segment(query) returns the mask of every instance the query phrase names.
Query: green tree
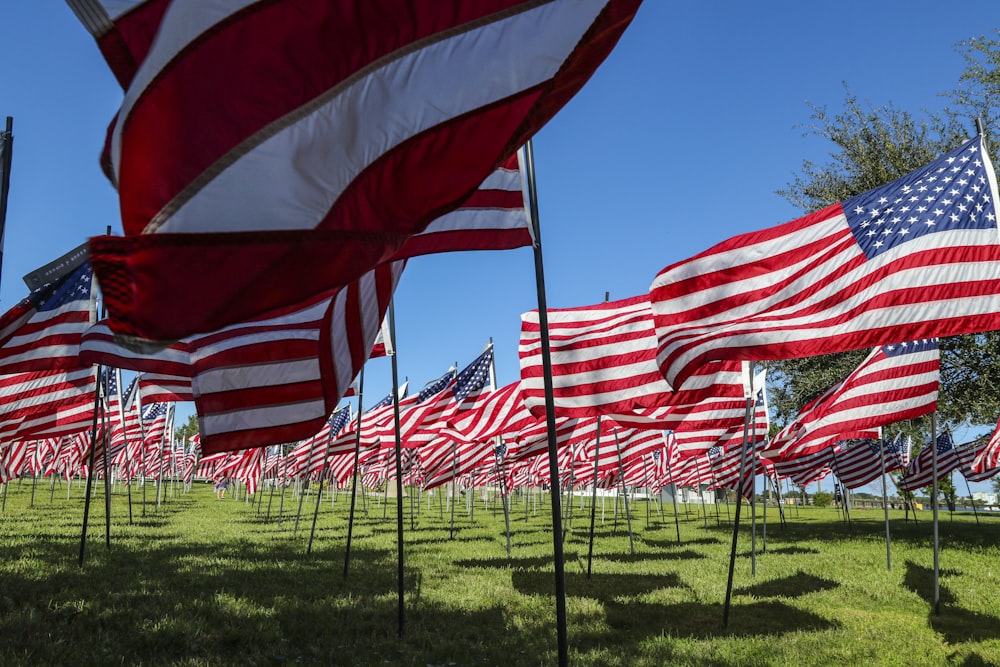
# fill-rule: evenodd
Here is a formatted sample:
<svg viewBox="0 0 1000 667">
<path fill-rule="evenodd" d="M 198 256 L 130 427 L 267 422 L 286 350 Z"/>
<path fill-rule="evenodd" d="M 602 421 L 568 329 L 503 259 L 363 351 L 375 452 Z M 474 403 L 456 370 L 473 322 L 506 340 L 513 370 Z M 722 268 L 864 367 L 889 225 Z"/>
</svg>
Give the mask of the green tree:
<svg viewBox="0 0 1000 667">
<path fill-rule="evenodd" d="M 811 119 L 806 132 L 829 140 L 834 147 L 827 164 L 805 161 L 799 174 L 779 193 L 806 213 L 843 200 L 904 175 L 967 140 L 974 131 L 974 119 L 982 119 L 991 153 L 996 156 L 1000 131 L 1000 41 L 992 37 L 979 37 L 956 44 L 967 64 L 955 90 L 942 96 L 954 104 L 937 112 L 921 112 L 919 116 L 889 104 L 877 107 L 859 101 L 847 87 L 843 111 L 831 114 L 826 108 L 811 105 Z M 940 426 L 994 425 L 1000 410 L 1000 331 L 947 338 L 941 341 L 941 387 L 938 409 Z M 848 375 L 868 353 L 867 349 L 810 358 L 767 362 L 769 399 L 777 424 L 787 424 L 802 406 Z M 916 446 L 928 439 L 929 424 L 926 419 L 898 426 L 912 435 Z"/>
<path fill-rule="evenodd" d="M 189 438 L 199 433 L 199 428 L 196 414 L 191 414 L 188 419 L 187 422 L 174 430 L 175 436 L 182 442 L 187 443 Z"/>
</svg>

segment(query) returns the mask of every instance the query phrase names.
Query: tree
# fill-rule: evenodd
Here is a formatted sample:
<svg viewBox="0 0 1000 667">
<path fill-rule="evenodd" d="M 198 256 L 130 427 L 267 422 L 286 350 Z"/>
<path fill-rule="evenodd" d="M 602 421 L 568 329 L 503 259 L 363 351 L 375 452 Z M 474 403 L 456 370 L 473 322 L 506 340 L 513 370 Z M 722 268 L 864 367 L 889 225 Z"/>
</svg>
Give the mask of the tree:
<svg viewBox="0 0 1000 667">
<path fill-rule="evenodd" d="M 1000 40 L 981 37 L 958 43 L 967 64 L 955 90 L 943 96 L 955 104 L 938 112 L 923 112 L 920 117 L 889 104 L 877 108 L 860 102 L 847 87 L 843 111 L 831 114 L 823 107 L 813 106 L 807 132 L 829 140 L 835 148 L 828 164 L 820 165 L 806 159 L 799 174 L 779 194 L 808 213 L 891 181 L 917 168 L 968 139 L 975 118 L 982 119 L 991 154 L 996 155 L 1000 130 Z M 941 341 L 941 388 L 938 409 L 940 426 L 994 425 L 1000 410 L 1000 331 L 946 338 Z M 868 349 L 816 357 L 768 362 L 769 401 L 777 423 L 787 424 L 802 406 L 848 375 L 868 353 Z M 913 436 L 916 446 L 928 439 L 927 419 L 898 426 Z"/>
<path fill-rule="evenodd" d="M 939 479 L 937 485 L 939 493 L 943 496 L 946 505 L 949 511 L 954 511 L 956 506 L 956 497 L 957 491 L 950 474 Z M 922 490 L 930 497 L 933 495 L 933 487 L 929 486 Z"/>
<path fill-rule="evenodd" d="M 174 432 L 176 437 L 182 442 L 187 443 L 190 438 L 199 433 L 199 428 L 196 414 L 191 414 L 186 423 L 179 427 L 175 428 Z"/>
</svg>

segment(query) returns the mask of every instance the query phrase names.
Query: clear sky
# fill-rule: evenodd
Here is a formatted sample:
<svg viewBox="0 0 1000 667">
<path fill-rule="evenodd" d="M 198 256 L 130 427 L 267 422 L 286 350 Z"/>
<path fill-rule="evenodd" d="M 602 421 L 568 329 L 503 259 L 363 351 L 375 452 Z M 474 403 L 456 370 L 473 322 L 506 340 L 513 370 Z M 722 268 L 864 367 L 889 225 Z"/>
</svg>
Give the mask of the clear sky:
<svg viewBox="0 0 1000 667">
<path fill-rule="evenodd" d="M 647 0 L 613 53 L 579 94 L 534 139 L 548 304 L 552 307 L 579 306 L 646 292 L 657 271 L 735 234 L 784 222 L 802 214 L 777 195 L 807 160 L 824 164 L 833 146 L 809 134 L 810 104 L 841 110 L 847 85 L 858 98 L 875 106 L 889 103 L 917 114 L 945 106 L 940 94 L 955 88 L 965 64 L 954 44 L 964 39 L 989 34 L 1000 26 L 1000 7 L 995 0 L 971 0 L 956 8 L 927 0 L 815 2 L 687 2 Z M 4 3 L 0 63 L 0 117 L 13 116 L 15 141 L 0 290 L 0 307 L 8 308 L 27 293 L 21 276 L 110 227 L 121 234 L 115 193 L 97 167 L 105 130 L 123 96 L 89 35 L 65 4 L 56 0 L 19 0 Z M 491 338 L 495 341 L 498 382 L 501 386 L 519 378 L 517 347 L 521 313 L 537 306 L 532 252 L 526 249 L 428 256 L 411 260 L 395 297 L 400 374 L 418 388 L 456 363 L 465 367 Z M 366 375 L 366 403 L 381 399 L 391 388 L 389 360 L 372 360 Z M 193 408 L 181 406 L 178 413 L 186 418 Z"/>
</svg>

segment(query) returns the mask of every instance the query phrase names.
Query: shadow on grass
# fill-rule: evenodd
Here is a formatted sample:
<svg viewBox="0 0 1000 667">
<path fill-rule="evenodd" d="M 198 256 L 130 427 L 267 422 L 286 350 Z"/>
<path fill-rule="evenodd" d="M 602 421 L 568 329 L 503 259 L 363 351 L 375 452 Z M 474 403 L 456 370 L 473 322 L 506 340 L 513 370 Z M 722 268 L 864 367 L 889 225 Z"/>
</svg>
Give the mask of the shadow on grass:
<svg viewBox="0 0 1000 667">
<path fill-rule="evenodd" d="M 793 546 L 788 546 L 786 547 L 782 547 L 769 549 L 767 553 L 774 555 L 794 555 L 817 554 L 822 553 L 817 549 L 805 547 Z"/>
<path fill-rule="evenodd" d="M 521 569 L 525 570 L 540 569 L 546 569 L 550 571 L 554 569 L 553 556 L 531 557 L 516 557 L 496 556 L 496 557 L 477 559 L 468 559 L 453 561 L 453 564 L 461 568 Z M 579 558 L 577 552 L 564 552 L 564 562 L 569 562 Z"/>
<path fill-rule="evenodd" d="M 719 538 L 709 537 L 683 540 L 679 543 L 675 540 L 667 540 L 653 539 L 640 536 L 640 540 L 644 543 L 654 548 L 666 549 L 702 545 L 716 545 L 722 542 Z"/>
<path fill-rule="evenodd" d="M 731 608 L 728 628 L 722 628 L 723 606 L 718 603 L 711 604 L 692 602 L 662 605 L 631 601 L 624 603 L 610 601 L 605 605 L 608 625 L 629 635 L 659 636 L 665 632 L 675 635 L 702 638 L 755 635 L 762 636 L 774 636 L 803 631 L 820 631 L 835 628 L 836 624 L 815 614 L 775 601 L 754 602 L 745 604 L 734 603 Z"/>
<path fill-rule="evenodd" d="M 637 596 L 664 588 L 686 587 L 685 583 L 674 573 L 667 573 L 654 577 L 643 575 L 594 573 L 589 579 L 585 573 L 565 572 L 566 595 L 592 598 L 608 603 L 621 596 Z M 512 581 L 515 589 L 525 595 L 554 595 L 554 578 L 552 572 L 526 571 L 519 570 L 512 573 Z"/>
<path fill-rule="evenodd" d="M 795 598 L 812 593 L 834 589 L 840 585 L 836 582 L 800 571 L 793 575 L 734 590 L 736 595 L 749 595 L 760 598 L 779 597 Z"/>
<path fill-rule="evenodd" d="M 940 614 L 935 614 L 934 605 L 934 587 L 933 570 L 907 560 L 903 584 L 907 589 L 916 594 L 928 603 L 930 610 L 928 618 L 930 626 L 950 643 L 987 640 L 1000 638 L 1000 618 L 955 606 L 955 597 L 947 587 L 939 585 Z M 940 570 L 940 575 L 950 577 L 961 576 L 959 572 L 952 570 Z"/>
<path fill-rule="evenodd" d="M 625 563 L 633 563 L 655 561 L 686 560 L 694 560 L 707 558 L 705 555 L 695 551 L 687 549 L 680 551 L 667 551 L 651 553 L 640 553 L 634 554 L 624 553 L 602 554 L 595 554 L 595 559 Z"/>
</svg>

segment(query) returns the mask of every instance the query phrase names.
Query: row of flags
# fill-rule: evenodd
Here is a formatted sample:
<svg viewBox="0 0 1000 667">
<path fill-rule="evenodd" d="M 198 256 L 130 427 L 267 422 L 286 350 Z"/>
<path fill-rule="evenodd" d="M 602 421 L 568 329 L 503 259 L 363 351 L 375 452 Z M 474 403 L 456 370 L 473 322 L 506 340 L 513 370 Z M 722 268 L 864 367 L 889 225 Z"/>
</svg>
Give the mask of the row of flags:
<svg viewBox="0 0 1000 667">
<path fill-rule="evenodd" d="M 0 410 L 0 436 L 12 440 L 70 434 L 84 423 L 91 364 L 138 371 L 156 398 L 195 401 L 206 454 L 306 440 L 326 427 L 331 448 L 350 446 L 328 422 L 378 342 L 390 299 L 410 256 L 454 250 L 514 248 L 533 243 L 523 192 L 525 160 L 514 151 L 574 95 L 614 46 L 639 8 L 640 0 L 564 0 L 434 4 L 417 23 L 405 14 L 366 19 L 367 7 L 325 6 L 294 15 L 281 3 L 248 2 L 238 13 L 165 0 L 68 0 L 122 84 L 124 99 L 107 136 L 102 165 L 119 192 L 125 236 L 91 239 L 89 262 L 33 293 L 0 321 L 0 382 L 12 387 Z M 760 454 L 777 465 L 826 450 L 842 439 L 872 439 L 880 427 L 931 412 L 937 396 L 937 337 L 997 328 L 997 187 L 981 136 L 911 174 L 791 223 L 731 239 L 660 272 L 646 294 L 614 302 L 549 311 L 558 445 L 571 448 L 602 419 L 624 432 L 670 431 L 678 460 L 740 447 L 748 401 L 756 407 L 750 439 L 756 447 L 767 439 L 764 377 L 750 379 L 747 362 L 875 346 L 859 370 L 807 407 Z M 457 448 L 510 437 L 530 452 L 544 449 L 540 319 L 536 311 L 522 316 L 520 383 L 485 392 L 479 370 L 448 373 L 402 404 L 404 448 L 423 449 L 446 437 Z M 235 76 L 226 55 L 251 42 L 253 81 Z M 273 62 L 261 43 L 282 44 L 303 57 L 301 68 Z M 358 428 L 363 438 L 384 437 L 389 424 L 382 413 Z M 91 267 L 98 277 L 109 318 L 96 324 Z M 244 104 L 251 89 L 259 109 Z"/>
</svg>

